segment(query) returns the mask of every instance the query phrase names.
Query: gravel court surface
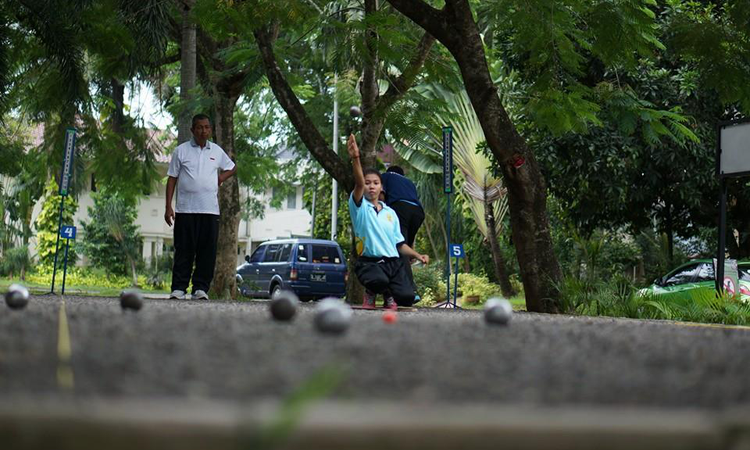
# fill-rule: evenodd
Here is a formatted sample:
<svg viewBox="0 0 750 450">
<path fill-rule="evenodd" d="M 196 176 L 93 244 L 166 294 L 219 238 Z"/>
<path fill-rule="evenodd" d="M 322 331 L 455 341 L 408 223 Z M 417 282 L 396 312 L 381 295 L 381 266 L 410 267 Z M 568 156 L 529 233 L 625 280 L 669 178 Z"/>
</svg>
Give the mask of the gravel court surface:
<svg viewBox="0 0 750 450">
<path fill-rule="evenodd" d="M 244 402 L 284 398 L 321 369 L 340 370 L 344 378 L 332 394 L 332 399 L 393 401 L 413 404 L 450 403 L 526 404 L 543 406 L 596 405 L 721 408 L 750 404 L 750 330 L 738 328 L 697 327 L 662 322 L 517 313 L 508 327 L 486 326 L 481 312 L 426 309 L 398 313 L 398 322 L 389 325 L 382 320 L 382 312 L 355 311 L 351 328 L 342 336 L 321 335 L 312 326 L 313 305 L 303 305 L 292 324 L 271 321 L 266 302 L 209 302 L 146 300 L 140 313 L 122 312 L 117 299 L 65 297 L 72 349 L 73 395 L 83 397 L 197 398 Z M 72 395 L 60 387 L 56 379 L 59 297 L 33 297 L 25 310 L 0 309 L 0 397 Z"/>
</svg>

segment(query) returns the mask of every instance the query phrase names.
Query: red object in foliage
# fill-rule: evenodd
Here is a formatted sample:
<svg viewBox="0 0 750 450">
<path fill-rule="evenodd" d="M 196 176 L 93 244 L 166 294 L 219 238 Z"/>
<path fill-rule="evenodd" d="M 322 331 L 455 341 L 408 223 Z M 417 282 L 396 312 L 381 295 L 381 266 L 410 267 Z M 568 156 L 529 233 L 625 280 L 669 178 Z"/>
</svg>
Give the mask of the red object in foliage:
<svg viewBox="0 0 750 450">
<path fill-rule="evenodd" d="M 518 155 L 514 155 L 512 163 L 513 167 L 517 169 L 524 165 L 525 163 L 525 159 L 523 156 L 516 154 Z"/>
<path fill-rule="evenodd" d="M 393 311 L 387 311 L 383 314 L 382 318 L 385 323 L 395 323 L 397 320 L 397 314 Z"/>
</svg>

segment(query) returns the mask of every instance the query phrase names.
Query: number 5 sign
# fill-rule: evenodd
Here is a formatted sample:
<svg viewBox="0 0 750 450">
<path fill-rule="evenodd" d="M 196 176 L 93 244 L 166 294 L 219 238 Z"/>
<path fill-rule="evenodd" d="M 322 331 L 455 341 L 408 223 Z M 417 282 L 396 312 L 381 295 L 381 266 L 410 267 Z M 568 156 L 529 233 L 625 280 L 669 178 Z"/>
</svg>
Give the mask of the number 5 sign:
<svg viewBox="0 0 750 450">
<path fill-rule="evenodd" d="M 460 258 L 464 258 L 465 256 L 465 252 L 462 244 L 451 244 L 450 248 L 451 250 L 451 257 Z"/>
</svg>

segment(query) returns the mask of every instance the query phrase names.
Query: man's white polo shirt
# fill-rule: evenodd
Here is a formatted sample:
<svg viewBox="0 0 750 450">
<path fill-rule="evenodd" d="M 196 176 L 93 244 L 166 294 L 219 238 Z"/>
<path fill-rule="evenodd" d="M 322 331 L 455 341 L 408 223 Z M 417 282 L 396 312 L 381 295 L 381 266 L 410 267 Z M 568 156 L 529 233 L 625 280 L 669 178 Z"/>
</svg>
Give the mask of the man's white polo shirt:
<svg viewBox="0 0 750 450">
<path fill-rule="evenodd" d="M 220 171 L 226 171 L 234 168 L 235 164 L 226 154 L 223 149 L 214 143 L 207 141 L 206 146 L 202 148 L 193 139 L 181 144 L 173 152 L 167 174 L 172 177 L 178 178 L 176 208 L 176 213 L 194 213 L 219 215 L 218 192 L 218 178 Z"/>
</svg>

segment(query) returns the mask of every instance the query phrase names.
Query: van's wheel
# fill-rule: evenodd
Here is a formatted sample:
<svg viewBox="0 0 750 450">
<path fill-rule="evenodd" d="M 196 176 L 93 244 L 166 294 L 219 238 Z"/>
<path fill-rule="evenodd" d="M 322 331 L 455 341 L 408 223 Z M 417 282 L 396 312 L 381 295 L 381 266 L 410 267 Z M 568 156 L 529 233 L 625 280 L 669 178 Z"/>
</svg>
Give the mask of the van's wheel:
<svg viewBox="0 0 750 450">
<path fill-rule="evenodd" d="M 280 295 L 282 290 L 281 285 L 277 284 L 272 288 L 271 293 L 271 299 L 274 299 Z"/>
</svg>

